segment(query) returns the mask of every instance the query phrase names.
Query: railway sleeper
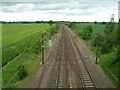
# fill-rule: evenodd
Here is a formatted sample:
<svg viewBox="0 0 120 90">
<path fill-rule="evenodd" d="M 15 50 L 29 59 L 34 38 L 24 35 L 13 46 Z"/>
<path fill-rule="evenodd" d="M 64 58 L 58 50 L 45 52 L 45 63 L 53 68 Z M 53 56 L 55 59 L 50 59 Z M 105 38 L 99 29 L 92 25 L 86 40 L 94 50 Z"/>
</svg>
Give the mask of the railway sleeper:
<svg viewBox="0 0 120 90">
<path fill-rule="evenodd" d="M 58 84 L 58 88 L 65 88 L 67 86 L 67 82 L 65 81 L 60 82 Z"/>
<path fill-rule="evenodd" d="M 90 79 L 89 75 L 88 77 L 84 77 L 83 75 L 83 79 Z"/>
<path fill-rule="evenodd" d="M 85 88 L 94 88 L 94 85 L 88 85 L 90 86 L 85 86 Z"/>
<path fill-rule="evenodd" d="M 83 78 L 84 81 L 91 81 L 91 79 L 89 78 Z"/>
</svg>

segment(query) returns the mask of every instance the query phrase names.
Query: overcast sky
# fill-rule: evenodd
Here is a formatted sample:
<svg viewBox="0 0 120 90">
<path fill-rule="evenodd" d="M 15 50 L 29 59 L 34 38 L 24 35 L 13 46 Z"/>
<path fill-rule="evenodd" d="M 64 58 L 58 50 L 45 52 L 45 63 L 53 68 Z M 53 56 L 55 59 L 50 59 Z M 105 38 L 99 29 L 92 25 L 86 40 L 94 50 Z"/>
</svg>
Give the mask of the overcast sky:
<svg viewBox="0 0 120 90">
<path fill-rule="evenodd" d="M 0 8 L 0 21 L 37 21 L 41 20 L 48 21 L 46 20 L 63 21 L 110 21 L 111 14 L 114 14 L 115 20 L 117 23 L 118 19 L 118 1 L 120 0 L 33 0 L 18 0 L 20 1 L 12 0 L 1 0 L 2 4 Z"/>
</svg>

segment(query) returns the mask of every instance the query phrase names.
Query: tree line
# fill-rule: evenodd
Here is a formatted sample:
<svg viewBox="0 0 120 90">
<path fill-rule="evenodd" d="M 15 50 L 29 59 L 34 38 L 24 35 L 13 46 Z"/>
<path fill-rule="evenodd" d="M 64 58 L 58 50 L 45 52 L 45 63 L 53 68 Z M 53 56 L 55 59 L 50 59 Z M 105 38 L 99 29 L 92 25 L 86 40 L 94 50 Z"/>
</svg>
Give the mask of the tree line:
<svg viewBox="0 0 120 90">
<path fill-rule="evenodd" d="M 51 25 L 55 23 L 57 23 L 51 20 L 49 21 L 0 21 L 0 23 L 7 24 L 18 24 L 16 23 L 21 24 L 28 24 L 41 23 L 47 23 Z"/>
</svg>

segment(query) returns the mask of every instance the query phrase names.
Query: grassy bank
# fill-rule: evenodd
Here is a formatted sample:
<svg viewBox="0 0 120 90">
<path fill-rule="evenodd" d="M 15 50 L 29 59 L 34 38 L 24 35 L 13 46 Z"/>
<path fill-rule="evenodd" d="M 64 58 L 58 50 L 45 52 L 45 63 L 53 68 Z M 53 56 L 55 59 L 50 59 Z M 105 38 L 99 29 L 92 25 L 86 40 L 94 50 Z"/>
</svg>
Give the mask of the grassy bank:
<svg viewBox="0 0 120 90">
<path fill-rule="evenodd" d="M 23 35 L 22 40 L 17 39 L 17 42 L 14 41 L 16 40 L 11 40 L 11 38 L 8 42 L 12 44 L 5 44 L 8 46 L 3 47 L 3 62 L 5 62 L 7 58 L 7 62 L 3 67 L 3 87 L 8 88 L 22 87 L 27 88 L 31 84 L 33 77 L 38 69 L 41 65 L 41 42 L 42 32 L 46 33 L 44 37 L 44 46 L 47 47 L 48 45 L 48 40 L 50 39 L 54 39 L 54 37 L 57 31 L 58 26 L 57 28 L 56 24 L 55 24 L 51 26 L 46 27 L 45 25 L 46 29 L 43 29 L 44 25 L 45 24 L 36 24 L 40 27 L 38 28 L 42 27 L 41 28 L 39 31 L 35 31 L 35 27 L 34 25 L 34 30 L 29 33 L 32 33 L 28 35 L 28 34 L 26 30 L 25 29 L 20 31 L 18 29 L 18 32 L 16 31 L 16 35 L 19 32 L 22 35 L 21 31 L 22 33 L 23 31 L 27 34 L 25 35 Z M 48 49 L 49 48 L 45 48 L 45 56 L 47 55 Z M 26 28 L 28 28 L 30 29 L 29 25 L 26 27 L 26 24 L 25 27 Z M 23 76 L 25 73 L 25 71 L 27 75 Z M 22 75 L 23 78 L 19 78 L 22 77 L 19 75 Z M 27 36 L 27 35 L 29 36 L 26 38 L 24 37 Z M 23 67 L 24 67 L 24 69 L 20 69 Z M 21 24 L 17 25 L 19 26 L 20 25 L 21 27 Z M 10 38 L 5 38 L 5 39 L 9 39 Z M 6 35 L 8 34 L 6 31 Z M 12 36 L 10 37 L 14 39 Z M 10 28 L 8 29 L 13 29 L 11 28 Z M 14 34 L 15 34 L 15 33 L 13 30 Z M 24 74 L 21 74 L 22 72 Z M 43 25 L 43 27 L 41 26 Z"/>
<path fill-rule="evenodd" d="M 99 57 L 100 63 L 101 66 L 107 75 L 118 88 L 120 84 L 120 81 L 117 79 L 119 78 L 118 74 L 119 70 L 118 72 L 119 68 L 120 62 L 116 62 L 117 53 L 115 52 L 105 55 L 103 55 Z"/>
</svg>

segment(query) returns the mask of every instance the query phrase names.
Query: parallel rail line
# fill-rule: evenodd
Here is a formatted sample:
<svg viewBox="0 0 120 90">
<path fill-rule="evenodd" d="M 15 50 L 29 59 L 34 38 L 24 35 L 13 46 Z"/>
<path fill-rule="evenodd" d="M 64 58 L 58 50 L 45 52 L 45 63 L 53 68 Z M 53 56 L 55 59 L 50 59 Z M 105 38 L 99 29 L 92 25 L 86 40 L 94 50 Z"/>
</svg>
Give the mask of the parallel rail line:
<svg viewBox="0 0 120 90">
<path fill-rule="evenodd" d="M 80 65 L 77 66 L 85 67 L 84 69 L 80 68 L 81 78 L 83 82 L 83 88 L 97 88 L 97 86 L 96 86 L 94 81 L 92 77 L 91 76 L 90 72 L 88 70 L 87 66 L 86 66 L 84 61 L 81 55 L 81 53 L 78 48 L 77 44 L 74 38 L 71 34 L 69 30 L 68 32 L 69 34 L 71 39 L 72 39 L 73 42 L 75 47 L 76 47 L 77 50 L 79 55 L 81 58 Z M 78 64 L 78 61 L 76 61 L 76 64 Z M 81 73 L 83 72 L 86 74 Z M 74 49 L 72 50 L 74 51 Z M 74 53 L 74 54 L 75 54 L 76 53 Z M 78 68 L 79 68 L 80 67 L 78 67 Z M 78 71 L 79 71 L 79 70 L 78 69 Z"/>
<path fill-rule="evenodd" d="M 74 39 L 71 34 L 67 29 L 65 31 L 65 26 L 62 26 L 62 33 L 61 42 L 59 48 L 58 53 L 56 57 L 58 57 L 59 58 L 56 65 L 58 69 L 56 69 L 56 74 L 57 72 L 55 82 L 56 82 L 54 88 L 66 88 L 71 87 L 69 88 L 74 88 L 74 87 L 73 83 L 77 82 L 77 87 L 82 88 L 96 88 L 96 86 L 90 74 L 90 73 L 87 68 L 84 62 L 82 57 L 81 56 L 80 52 Z M 72 75 L 70 73 L 73 71 L 76 75 L 77 81 L 70 80 L 72 79 Z M 76 54 L 75 56 L 76 52 L 79 52 L 78 53 L 81 60 L 78 60 L 77 56 Z M 71 57 L 69 56 L 67 56 L 67 54 L 71 55 Z M 71 65 L 73 69 L 71 72 Z M 75 47 L 76 49 L 78 51 L 76 51 L 75 52 Z M 69 76 L 70 78 L 68 79 L 67 77 Z M 71 61 L 73 63 L 70 63 Z M 67 48 L 68 50 L 65 49 Z M 69 61 L 67 61 L 68 60 L 69 58 Z M 65 60 L 66 58 L 67 60 Z M 66 62 L 70 62 L 68 63 Z M 75 61 L 72 61 L 73 60 Z M 68 64 L 70 65 L 67 65 Z"/>
<path fill-rule="evenodd" d="M 73 37 L 71 32 L 70 31 L 65 25 L 61 25 L 60 30 L 61 30 L 60 39 L 57 51 L 54 57 L 55 60 L 52 67 L 52 72 L 50 72 L 50 77 L 48 81 L 49 81 L 47 85 L 48 85 L 48 88 L 56 88 L 54 89 L 59 88 L 81 88 L 85 89 L 90 88 L 95 88 L 95 89 L 97 88 L 93 79 L 91 76 L 90 72 L 89 72 L 87 67 L 84 62 L 84 59 L 83 59 L 79 49 L 78 46 L 77 41 L 75 41 L 74 37 Z M 51 58 L 52 60 L 52 55 Z M 40 81 L 39 84 L 41 83 Z"/>
</svg>

